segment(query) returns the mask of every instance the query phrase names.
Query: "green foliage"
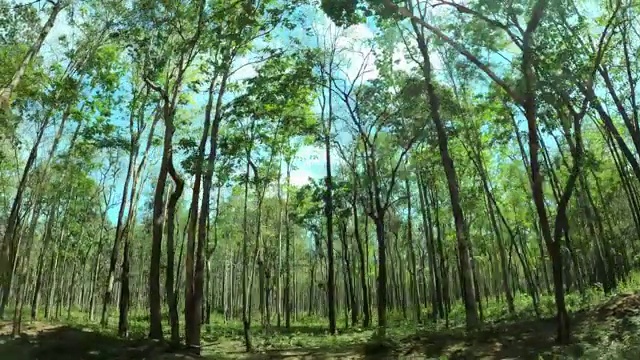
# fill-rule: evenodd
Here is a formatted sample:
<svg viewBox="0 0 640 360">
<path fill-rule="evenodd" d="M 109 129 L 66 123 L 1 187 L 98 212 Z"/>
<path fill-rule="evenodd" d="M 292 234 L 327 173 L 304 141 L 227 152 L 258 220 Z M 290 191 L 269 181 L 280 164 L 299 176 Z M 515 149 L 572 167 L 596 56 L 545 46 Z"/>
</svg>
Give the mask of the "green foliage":
<svg viewBox="0 0 640 360">
<path fill-rule="evenodd" d="M 86 323 L 90 297 L 97 313 L 108 279 L 104 279 L 116 235 L 129 239 L 130 326 L 132 337 L 147 336 L 152 223 L 164 215 L 152 212 L 161 158 L 172 155 L 176 173 L 185 180 L 185 192 L 178 202 L 174 237 L 178 302 L 184 306 L 185 254 L 195 250 L 187 245 L 190 202 L 201 195 L 192 193 L 197 161 L 214 158 L 205 168 L 213 173 L 206 230 L 204 308 L 212 316 L 202 339 L 216 347 L 215 359 L 242 346 L 241 291 L 252 297 L 251 328 L 258 351 L 294 352 L 288 356 L 308 356 L 293 348 L 318 347 L 330 352 L 348 346 L 357 354 L 411 355 L 417 347 L 430 356 L 508 358 L 509 353 L 623 358 L 637 354 L 636 308 L 604 321 L 597 316 L 615 294 L 631 293 L 640 287 L 637 239 L 640 229 L 634 161 L 638 149 L 637 110 L 638 44 L 637 1 L 607 4 L 550 2 L 533 41 L 538 144 L 531 144 L 521 105 L 485 74 L 488 68 L 517 93 L 522 92 L 521 39 L 535 1 L 466 1 L 419 8 L 414 1 L 318 1 L 333 24 L 322 22 L 308 1 L 107 0 L 69 3 L 40 52 L 29 62 L 9 112 L 0 114 L 0 220 L 2 265 L 15 256 L 17 264 L 3 275 L 14 276 L 8 303 L 30 306 L 35 286 L 23 286 L 39 273 L 45 274 L 39 302 L 55 308 L 69 305 L 70 325 L 90 327 L 106 339 L 115 332 L 114 308 L 109 306 L 109 329 Z M 540 231 L 540 217 L 531 200 L 531 149 L 538 149 L 547 219 L 555 231 L 557 210 L 574 164 L 582 164 L 566 213 L 567 228 L 560 241 L 566 306 L 575 321 L 575 347 L 553 347 L 554 324 L 543 319 L 555 316 L 551 260 Z M 36 38 L 52 4 L 17 4 L 0 0 L 0 86 L 10 81 Z M 462 300 L 458 237 L 463 232 L 472 251 L 475 282 L 484 317 L 482 329 L 465 333 L 466 310 Z M 381 239 L 386 245 L 388 323 L 385 338 L 361 327 L 365 297 L 373 311 L 377 304 Z M 329 335 L 326 329 L 327 243 L 340 241 L 334 261 L 339 322 L 338 336 Z M 327 238 L 325 140 L 332 160 L 334 238 Z M 405 7 L 458 44 L 405 19 L 392 4 Z M 121 193 L 130 158 L 137 176 L 134 189 Z M 122 210 L 132 217 L 114 234 L 121 199 L 134 200 Z M 435 131 L 433 102 L 437 100 L 447 142 Z M 273 324 L 289 308 L 294 310 L 291 331 Z M 452 211 L 458 204 L 463 208 L 464 227 L 456 229 Z M 365 21 L 374 39 L 353 41 Z M 505 287 L 513 294 L 514 312 L 506 312 Z M 175 183 L 170 179 L 158 196 L 164 203 Z M 168 259 L 163 254 L 159 266 L 164 281 Z M 445 164 L 456 170 L 455 182 L 445 175 Z M 16 231 L 10 235 L 5 224 L 14 215 Z M 204 129 L 205 113 L 216 126 L 214 131 Z M 283 298 L 287 281 L 292 299 L 290 308 Z M 575 144 L 581 138 L 584 157 L 576 157 Z M 424 40 L 429 48 L 425 58 L 416 39 Z M 430 60 L 433 74 L 425 74 L 424 60 Z M 436 302 L 448 302 L 440 315 Z M 572 124 L 578 114 L 581 130 Z M 438 99 L 428 98 L 430 86 Z M 124 279 L 116 279 L 117 294 Z M 475 56 L 485 69 L 469 60 Z M 250 253 L 243 260 L 243 244 Z"/>
</svg>

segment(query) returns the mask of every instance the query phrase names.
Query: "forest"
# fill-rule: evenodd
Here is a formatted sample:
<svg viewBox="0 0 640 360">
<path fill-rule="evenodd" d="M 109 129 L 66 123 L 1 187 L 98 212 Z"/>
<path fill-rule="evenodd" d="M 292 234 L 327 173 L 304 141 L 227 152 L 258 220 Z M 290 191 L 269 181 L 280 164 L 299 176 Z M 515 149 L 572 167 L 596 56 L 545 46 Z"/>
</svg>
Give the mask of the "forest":
<svg viewBox="0 0 640 360">
<path fill-rule="evenodd" d="M 637 359 L 640 341 L 640 5 L 636 0 L 0 0 L 0 359 L 362 359 L 515 359 Z"/>
</svg>

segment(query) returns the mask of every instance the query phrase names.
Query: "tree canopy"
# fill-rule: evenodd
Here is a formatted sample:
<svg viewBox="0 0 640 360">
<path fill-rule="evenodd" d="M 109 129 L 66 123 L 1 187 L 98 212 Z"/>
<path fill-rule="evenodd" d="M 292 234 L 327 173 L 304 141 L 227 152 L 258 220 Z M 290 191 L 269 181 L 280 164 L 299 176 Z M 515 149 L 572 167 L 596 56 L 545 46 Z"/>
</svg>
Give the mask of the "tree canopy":
<svg viewBox="0 0 640 360">
<path fill-rule="evenodd" d="M 581 312 L 606 299 L 637 285 L 640 243 L 639 2 L 635 0 L 592 1 L 588 0 L 294 0 L 32 1 L 0 0 L 0 318 L 12 319 L 11 331 L 17 337 L 28 322 L 77 321 L 126 338 L 143 337 L 169 342 L 172 348 L 207 355 L 208 335 L 237 327 L 245 351 L 267 351 L 270 336 L 301 332 L 316 321 L 334 340 L 363 331 L 379 346 L 408 328 L 437 335 L 461 326 L 470 338 L 492 327 L 554 316 L 553 338 L 563 346 L 584 335 Z"/>
</svg>

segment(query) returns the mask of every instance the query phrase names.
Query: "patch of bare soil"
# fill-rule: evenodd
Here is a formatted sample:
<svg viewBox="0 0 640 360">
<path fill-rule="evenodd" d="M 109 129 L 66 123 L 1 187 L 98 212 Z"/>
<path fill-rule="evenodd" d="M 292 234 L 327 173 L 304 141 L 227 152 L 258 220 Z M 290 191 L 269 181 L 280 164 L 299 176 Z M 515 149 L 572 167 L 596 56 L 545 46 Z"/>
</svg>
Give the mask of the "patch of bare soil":
<svg viewBox="0 0 640 360">
<path fill-rule="evenodd" d="M 40 332 L 47 331 L 56 328 L 60 326 L 41 322 L 31 322 L 29 323 L 23 323 L 21 329 L 23 334 L 28 335 L 34 335 Z M 10 321 L 5 322 L 0 322 L 0 336 L 7 336 L 11 335 L 13 327 L 13 323 Z"/>
<path fill-rule="evenodd" d="M 617 318 L 622 318 L 640 315 L 640 293 L 636 293 L 634 294 L 621 294 L 614 297 L 605 303 L 599 306 L 596 311 L 598 316 L 602 319 L 614 317 Z"/>
</svg>

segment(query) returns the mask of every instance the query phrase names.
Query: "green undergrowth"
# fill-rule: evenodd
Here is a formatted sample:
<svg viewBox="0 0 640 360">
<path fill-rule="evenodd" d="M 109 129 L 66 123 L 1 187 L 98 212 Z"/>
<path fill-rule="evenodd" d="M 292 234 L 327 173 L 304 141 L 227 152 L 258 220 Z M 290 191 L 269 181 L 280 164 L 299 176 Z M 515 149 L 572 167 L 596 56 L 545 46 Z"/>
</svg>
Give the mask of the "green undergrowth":
<svg viewBox="0 0 640 360">
<path fill-rule="evenodd" d="M 453 304 L 448 321 L 434 321 L 427 316 L 432 312 L 429 308 L 422 309 L 422 323 L 417 325 L 411 308 L 405 312 L 392 310 L 388 315 L 388 327 L 384 338 L 375 337 L 373 328 L 346 325 L 344 313 L 338 320 L 338 331 L 335 336 L 328 334 L 326 318 L 318 316 L 298 316 L 288 329 L 276 326 L 274 318 L 270 326 L 262 326 L 259 314 L 254 315 L 251 329 L 254 351 L 251 355 L 245 353 L 242 323 L 236 320 L 228 321 L 217 315 L 212 316 L 211 323 L 202 327 L 203 355 L 211 359 L 258 358 L 351 358 L 429 358 L 452 359 L 476 358 L 571 359 L 637 359 L 640 351 L 640 296 L 637 292 L 640 288 L 640 274 L 634 273 L 625 281 L 620 283 L 615 293 L 606 296 L 598 285 L 580 292 L 573 292 L 566 295 L 567 308 L 572 315 L 573 340 L 570 345 L 562 347 L 555 344 L 554 302 L 551 295 L 542 295 L 539 302 L 541 316 L 537 318 L 530 299 L 525 293 L 514 297 L 515 313 L 509 314 L 502 299 L 483 299 L 483 327 L 479 330 L 467 332 L 464 327 L 464 309 L 461 303 Z M 68 318 L 65 310 L 60 319 L 34 323 L 25 320 L 23 330 L 45 324 L 79 332 L 70 339 L 84 334 L 94 341 L 103 342 L 111 347 L 136 345 L 146 337 L 148 330 L 148 317 L 143 308 L 131 312 L 129 325 L 131 342 L 121 342 L 116 338 L 117 318 L 113 313 L 106 328 L 100 326 L 98 320 L 89 323 L 87 314 L 73 310 Z M 20 348 L 5 337 L 0 344 L 0 356 L 9 345 Z M 29 335 L 28 344 L 37 341 L 37 335 Z M 169 328 L 165 325 L 165 338 L 169 339 Z M 56 336 L 44 342 L 55 344 Z M 26 313 L 23 319 L 30 319 Z M 373 324 L 377 322 L 374 313 Z"/>
</svg>

